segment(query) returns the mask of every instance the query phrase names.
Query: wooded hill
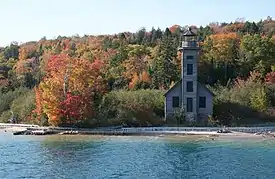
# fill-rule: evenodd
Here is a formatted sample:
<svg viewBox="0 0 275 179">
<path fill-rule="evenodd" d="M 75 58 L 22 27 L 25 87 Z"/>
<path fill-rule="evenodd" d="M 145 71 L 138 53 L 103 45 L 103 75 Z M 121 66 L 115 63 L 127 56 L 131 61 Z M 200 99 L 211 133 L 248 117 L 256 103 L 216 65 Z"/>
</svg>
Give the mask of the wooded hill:
<svg viewBox="0 0 275 179">
<path fill-rule="evenodd" d="M 152 28 L 149 32 L 143 28 L 135 33 L 125 32 L 112 35 L 59 37 L 51 40 L 43 38 L 36 42 L 29 42 L 19 45 L 15 41 L 6 47 L 0 48 L 0 121 L 7 122 L 11 117 L 13 112 L 17 122 L 33 123 L 58 126 L 71 125 L 93 126 L 122 124 L 127 125 L 153 125 L 162 123 L 164 104 L 163 92 L 180 79 L 181 55 L 177 50 L 182 39 L 182 33 L 186 30 L 186 26 L 175 25 L 164 30 Z M 196 32 L 202 48 L 199 70 L 199 81 L 209 85 L 215 94 L 214 105 L 214 117 L 210 122 L 220 124 L 237 125 L 248 123 L 265 122 L 274 120 L 275 92 L 275 21 L 269 18 L 256 22 L 244 21 L 240 19 L 230 23 L 212 23 L 204 27 L 191 26 L 192 30 Z"/>
</svg>

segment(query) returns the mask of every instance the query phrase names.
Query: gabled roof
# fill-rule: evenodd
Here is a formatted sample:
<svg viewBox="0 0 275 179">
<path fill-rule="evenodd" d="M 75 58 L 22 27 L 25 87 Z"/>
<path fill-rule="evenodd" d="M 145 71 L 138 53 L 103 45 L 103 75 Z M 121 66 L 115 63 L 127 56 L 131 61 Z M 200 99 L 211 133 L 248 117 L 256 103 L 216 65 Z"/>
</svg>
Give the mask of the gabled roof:
<svg viewBox="0 0 275 179">
<path fill-rule="evenodd" d="M 182 79 L 181 79 L 175 83 L 170 89 L 165 92 L 164 96 L 165 96 L 171 91 L 180 83 L 181 83 Z"/>
<path fill-rule="evenodd" d="M 187 31 L 182 35 L 185 36 L 196 36 L 196 34 L 192 31 L 190 27 L 189 27 Z"/>
<path fill-rule="evenodd" d="M 182 82 L 182 79 L 180 80 L 173 85 L 170 89 L 165 92 L 164 96 L 168 96 L 166 95 L 169 94 L 178 84 Z M 198 86 L 202 87 L 204 89 L 210 94 L 213 96 L 214 96 L 214 93 L 211 91 L 204 85 L 198 82 Z"/>
<path fill-rule="evenodd" d="M 207 92 L 213 96 L 215 96 L 213 92 L 209 90 L 206 86 L 198 82 L 198 86 L 200 86 L 206 90 Z"/>
</svg>

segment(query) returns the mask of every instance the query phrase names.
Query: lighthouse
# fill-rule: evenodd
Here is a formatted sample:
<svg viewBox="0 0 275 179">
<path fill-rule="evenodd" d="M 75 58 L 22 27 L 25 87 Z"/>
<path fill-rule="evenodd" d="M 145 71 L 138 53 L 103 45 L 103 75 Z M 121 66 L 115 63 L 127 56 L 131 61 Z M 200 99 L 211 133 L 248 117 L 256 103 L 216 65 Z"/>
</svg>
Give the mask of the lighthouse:
<svg viewBox="0 0 275 179">
<path fill-rule="evenodd" d="M 165 115 L 167 120 L 169 117 L 173 117 L 175 110 L 180 108 L 184 116 L 184 120 L 191 121 L 200 121 L 207 120 L 207 117 L 213 113 L 213 103 L 212 105 L 213 98 L 213 94 L 207 87 L 203 85 L 198 82 L 198 63 L 200 52 L 200 48 L 197 40 L 197 36 L 190 27 L 183 33 L 183 40 L 179 49 L 182 53 L 181 68 L 181 80 L 177 83 L 165 93 L 166 100 L 165 101 Z"/>
</svg>

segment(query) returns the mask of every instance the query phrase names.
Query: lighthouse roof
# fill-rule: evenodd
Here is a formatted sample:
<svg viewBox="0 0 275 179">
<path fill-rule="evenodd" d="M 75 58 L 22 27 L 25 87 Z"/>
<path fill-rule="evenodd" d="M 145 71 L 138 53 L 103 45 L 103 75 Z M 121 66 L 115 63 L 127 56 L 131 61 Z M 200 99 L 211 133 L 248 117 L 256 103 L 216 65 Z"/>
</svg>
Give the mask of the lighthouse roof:
<svg viewBox="0 0 275 179">
<path fill-rule="evenodd" d="M 196 34 L 192 31 L 193 30 L 189 27 L 187 31 L 182 35 L 185 36 L 196 36 Z"/>
</svg>

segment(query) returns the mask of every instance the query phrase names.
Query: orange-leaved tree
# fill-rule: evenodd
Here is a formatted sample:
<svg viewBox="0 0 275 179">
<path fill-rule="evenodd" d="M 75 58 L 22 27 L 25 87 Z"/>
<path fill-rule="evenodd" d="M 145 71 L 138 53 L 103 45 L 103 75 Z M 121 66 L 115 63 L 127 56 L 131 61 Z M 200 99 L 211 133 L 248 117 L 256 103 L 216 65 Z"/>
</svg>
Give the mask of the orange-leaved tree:
<svg viewBox="0 0 275 179">
<path fill-rule="evenodd" d="M 206 40 L 203 45 L 204 47 L 204 56 L 208 59 L 213 59 L 214 61 L 221 62 L 230 63 L 236 59 L 237 57 L 237 49 L 239 48 L 240 40 L 240 36 L 236 33 L 219 33 L 221 34 L 210 35 Z"/>
<path fill-rule="evenodd" d="M 94 105 L 94 100 L 98 95 L 102 95 L 105 90 L 105 84 L 101 76 L 102 72 L 101 71 L 103 64 L 100 60 L 96 60 L 92 63 L 87 60 L 77 58 L 75 59 L 65 54 L 61 54 L 52 57 L 48 62 L 46 69 L 47 73 L 43 80 L 39 85 L 39 89 L 41 92 L 41 104 L 43 113 L 47 115 L 49 124 L 55 126 L 66 125 L 70 125 L 75 124 L 91 117 L 95 114 Z"/>
<path fill-rule="evenodd" d="M 144 88 L 142 89 L 148 88 L 150 87 L 152 80 L 150 76 L 147 71 L 143 71 L 142 73 L 138 75 L 137 73 L 134 73 L 133 77 L 128 86 L 129 89 L 133 89 Z"/>
</svg>

